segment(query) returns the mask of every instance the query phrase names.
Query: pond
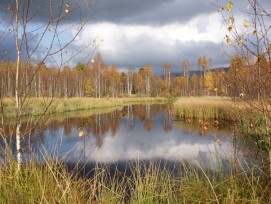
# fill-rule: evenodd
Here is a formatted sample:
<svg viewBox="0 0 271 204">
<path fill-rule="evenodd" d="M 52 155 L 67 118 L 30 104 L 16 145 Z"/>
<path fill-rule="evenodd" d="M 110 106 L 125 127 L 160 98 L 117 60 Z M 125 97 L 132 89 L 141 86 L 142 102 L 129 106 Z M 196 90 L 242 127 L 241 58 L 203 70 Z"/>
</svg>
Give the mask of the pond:
<svg viewBox="0 0 271 204">
<path fill-rule="evenodd" d="M 226 125 L 222 125 L 222 121 L 209 121 L 207 126 L 200 126 L 201 121 L 172 121 L 172 106 L 168 105 L 155 105 L 145 104 L 143 105 L 131 105 L 102 113 L 88 114 L 87 111 L 75 112 L 73 116 L 56 116 L 45 124 L 35 127 L 28 136 L 23 139 L 23 157 L 25 161 L 35 158 L 41 161 L 46 157 L 62 159 L 69 166 L 74 166 L 77 164 L 82 164 L 91 170 L 96 163 L 117 166 L 124 169 L 127 163 L 140 162 L 159 161 L 165 163 L 169 166 L 175 166 L 183 162 L 187 162 L 196 166 L 203 165 L 215 171 L 219 168 L 226 170 L 231 162 L 237 160 L 243 163 L 247 163 L 247 160 L 251 160 L 248 149 L 243 142 L 242 138 L 233 137 L 233 132 L 231 127 Z"/>
</svg>

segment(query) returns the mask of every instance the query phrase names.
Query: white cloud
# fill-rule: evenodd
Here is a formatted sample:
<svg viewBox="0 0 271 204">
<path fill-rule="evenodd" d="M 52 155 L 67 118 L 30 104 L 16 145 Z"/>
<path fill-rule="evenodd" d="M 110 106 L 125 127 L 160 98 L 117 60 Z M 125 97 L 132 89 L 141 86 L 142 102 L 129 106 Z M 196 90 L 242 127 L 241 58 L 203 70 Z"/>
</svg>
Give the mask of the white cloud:
<svg viewBox="0 0 271 204">
<path fill-rule="evenodd" d="M 174 44 L 177 41 L 183 42 L 188 41 L 206 41 L 206 40 L 217 43 L 221 42 L 223 38 L 223 32 L 219 32 L 221 27 L 221 20 L 219 14 L 214 13 L 209 15 L 201 15 L 194 18 L 185 24 L 175 23 L 168 24 L 160 27 L 153 27 L 149 25 L 122 25 L 110 23 L 103 23 L 88 25 L 84 30 L 80 36 L 80 38 L 84 39 L 88 39 L 89 41 L 97 36 L 99 36 L 104 40 L 103 49 L 115 49 L 120 47 L 123 42 L 131 42 L 135 41 L 139 39 L 143 36 L 150 38 L 158 42 L 168 45 Z M 204 29 L 200 28 L 204 27 Z M 202 32 L 200 31 L 205 30 Z"/>
<path fill-rule="evenodd" d="M 106 62 L 110 64 L 114 63 L 122 67 L 128 64 L 132 64 L 139 67 L 143 66 L 147 63 L 154 64 L 159 66 L 166 62 L 169 62 L 176 65 L 181 63 L 181 55 L 186 56 L 184 46 L 189 48 L 190 52 L 194 48 L 190 47 L 201 43 L 219 44 L 223 41 L 226 31 L 222 29 L 221 17 L 219 13 L 212 13 L 208 15 L 204 14 L 195 17 L 183 24 L 177 22 L 168 24 L 162 26 L 140 25 L 116 24 L 107 22 L 87 25 L 79 37 L 80 39 L 77 43 L 77 47 L 81 47 L 87 43 L 98 37 L 104 41 L 100 46 L 99 50 L 102 54 Z M 198 53 L 195 59 L 191 59 L 197 61 L 197 56 L 198 57 L 204 53 Z M 206 53 L 210 53 L 207 46 L 205 54 Z M 218 53 L 222 50 L 216 50 L 215 53 Z M 193 54 L 196 55 L 196 49 Z"/>
</svg>

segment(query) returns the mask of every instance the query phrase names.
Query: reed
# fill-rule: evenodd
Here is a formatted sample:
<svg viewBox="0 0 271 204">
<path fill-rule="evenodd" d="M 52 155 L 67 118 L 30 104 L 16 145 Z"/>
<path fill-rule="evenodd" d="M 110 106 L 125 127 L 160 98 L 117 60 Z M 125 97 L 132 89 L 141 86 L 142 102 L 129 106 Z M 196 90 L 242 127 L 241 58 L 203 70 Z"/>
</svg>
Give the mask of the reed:
<svg viewBox="0 0 271 204">
<path fill-rule="evenodd" d="M 250 100 L 244 100 L 240 98 L 233 99 L 228 97 L 185 97 L 177 99 L 174 103 L 173 119 L 177 121 L 180 120 L 184 120 L 190 123 L 197 124 L 203 129 L 209 129 L 211 125 L 217 127 L 221 127 L 225 125 L 231 125 L 235 130 L 241 134 L 251 135 L 255 136 L 256 142 L 262 149 L 269 150 L 269 137 L 267 136 L 271 134 L 267 131 L 266 124 L 270 124 L 269 118 L 265 116 L 270 112 L 270 106 L 265 106 L 260 101 Z"/>
<path fill-rule="evenodd" d="M 93 98 L 71 98 L 67 100 L 61 100 L 57 106 L 55 110 L 57 112 L 65 112 L 77 110 L 96 109 L 110 107 L 123 106 L 129 104 L 151 103 L 163 103 L 167 102 L 167 98 L 159 98 L 147 97 L 145 98 L 103 98 L 99 99 Z"/>
<path fill-rule="evenodd" d="M 231 203 L 271 203 L 271 190 L 270 177 L 263 173 L 260 168 L 243 169 L 241 166 L 235 174 L 214 173 L 199 165 L 196 168 L 193 164 L 184 163 L 175 175 L 166 167 L 156 162 L 151 162 L 147 165 L 143 163 L 137 163 L 133 166 L 130 166 L 131 174 L 116 171 L 112 174 L 109 168 L 98 166 L 93 170 L 93 176 L 86 178 L 79 177 L 75 171 L 68 171 L 63 162 L 47 159 L 44 164 L 38 164 L 31 162 L 24 165 L 20 172 L 17 172 L 17 166 L 15 162 L 11 162 L 5 165 L 1 165 L 0 174 L 0 203 L 96 203 L 127 203 Z"/>
<path fill-rule="evenodd" d="M 167 103 L 169 99 L 161 97 L 146 97 L 116 98 L 103 98 L 99 99 L 95 98 L 88 98 L 70 98 L 66 99 L 62 98 L 26 98 L 23 102 L 23 116 L 30 116 L 28 115 L 36 116 L 45 114 L 59 113 L 75 111 L 83 110 L 100 109 L 112 107 L 124 106 L 130 104 L 153 103 Z M 15 105 L 15 101 L 10 98 L 2 99 L 3 115 L 7 117 L 14 117 L 16 114 Z"/>
<path fill-rule="evenodd" d="M 175 120 L 187 118 L 208 119 L 214 119 L 233 120 L 235 116 L 235 112 L 236 108 L 240 102 L 238 103 L 234 103 L 231 98 L 225 97 L 208 97 L 204 96 L 206 97 L 186 97 L 180 98 L 174 102 L 174 118 Z"/>
</svg>

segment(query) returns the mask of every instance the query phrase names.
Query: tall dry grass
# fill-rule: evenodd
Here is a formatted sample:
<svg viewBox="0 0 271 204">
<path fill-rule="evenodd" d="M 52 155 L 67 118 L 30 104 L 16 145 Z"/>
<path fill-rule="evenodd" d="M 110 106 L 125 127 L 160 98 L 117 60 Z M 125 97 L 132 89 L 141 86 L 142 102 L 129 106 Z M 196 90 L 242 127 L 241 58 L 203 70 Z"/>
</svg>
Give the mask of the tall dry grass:
<svg viewBox="0 0 271 204">
<path fill-rule="evenodd" d="M 151 103 L 164 103 L 168 102 L 168 98 L 158 97 L 146 97 L 140 98 L 142 97 L 120 98 L 103 98 L 99 99 L 95 98 L 88 98 L 70 98 L 66 99 L 62 98 L 61 99 L 57 98 L 52 99 L 50 98 L 26 98 L 24 101 L 23 114 L 24 116 L 31 115 L 35 116 L 45 114 L 60 113 L 73 111 L 84 110 L 99 109 L 112 107 L 123 106 L 130 104 Z M 10 98 L 6 98 L 2 100 L 3 114 L 8 117 L 14 117 L 16 114 L 15 105 L 15 101 Z"/>
<path fill-rule="evenodd" d="M 231 120 L 236 116 L 232 113 L 235 113 L 236 108 L 238 105 L 233 102 L 231 98 L 225 97 L 209 97 L 205 96 L 203 97 L 186 97 L 180 98 L 174 102 L 174 118 L 177 119 L 187 118 L 208 119 L 216 119 Z"/>
<path fill-rule="evenodd" d="M 271 190 L 270 177 L 264 174 L 260 168 L 254 168 L 247 170 L 241 168 L 233 174 L 226 175 L 222 172 L 211 172 L 200 166 L 196 167 L 187 163 L 183 163 L 182 169 L 177 169 L 178 173 L 174 175 L 171 170 L 162 166 L 158 163 L 152 162 L 148 165 L 140 163 L 129 167 L 131 171 L 130 175 L 116 170 L 113 174 L 108 167 L 97 166 L 92 171 L 93 175 L 89 178 L 79 177 L 75 171 L 68 171 L 63 162 L 47 160 L 43 165 L 32 162 L 24 164 L 20 172 L 17 172 L 16 163 L 12 162 L 0 167 L 0 203 L 106 203 L 192 203 L 271 203 Z"/>
<path fill-rule="evenodd" d="M 174 107 L 173 118 L 176 120 L 185 120 L 196 119 L 199 123 L 204 128 L 207 120 L 214 120 L 220 124 L 227 123 L 231 123 L 239 133 L 257 136 L 255 135 L 268 135 L 265 128 L 266 120 L 263 112 L 260 108 L 260 101 L 252 101 L 244 100 L 240 98 L 233 99 L 228 97 L 216 97 L 214 96 L 210 97 L 205 96 L 201 97 L 185 97 L 177 99 L 174 103 Z M 270 124 L 269 120 L 267 124 Z"/>
</svg>

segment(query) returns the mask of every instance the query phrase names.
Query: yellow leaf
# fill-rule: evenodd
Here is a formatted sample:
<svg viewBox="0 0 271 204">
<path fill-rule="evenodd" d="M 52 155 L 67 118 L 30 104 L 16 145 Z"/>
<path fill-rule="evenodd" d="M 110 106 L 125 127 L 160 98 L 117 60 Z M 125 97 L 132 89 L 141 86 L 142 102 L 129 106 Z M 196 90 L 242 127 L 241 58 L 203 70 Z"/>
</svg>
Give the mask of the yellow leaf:
<svg viewBox="0 0 271 204">
<path fill-rule="evenodd" d="M 243 42 L 241 38 L 240 37 L 237 41 L 239 45 L 243 43 L 241 42 Z"/>
<path fill-rule="evenodd" d="M 219 145 L 221 145 L 222 144 L 220 140 L 221 139 L 216 139 L 215 142 Z"/>
<path fill-rule="evenodd" d="M 69 7 L 69 4 L 68 3 L 64 4 L 67 6 L 65 7 Z"/>
<path fill-rule="evenodd" d="M 51 32 L 53 29 L 52 28 L 48 28 L 49 31 Z"/>
<path fill-rule="evenodd" d="M 234 24 L 235 19 L 233 17 L 229 17 L 228 19 L 227 17 L 227 21 L 231 23 L 232 24 Z"/>
<path fill-rule="evenodd" d="M 233 25 L 235 20 L 233 17 L 230 17 L 230 21 Z"/>
<path fill-rule="evenodd" d="M 231 1 L 227 4 L 226 8 L 227 6 L 227 11 L 230 12 L 232 8 L 233 4 L 233 2 Z"/>
<path fill-rule="evenodd" d="M 81 137 L 85 134 L 84 133 L 81 129 L 78 134 L 79 137 Z"/>
<path fill-rule="evenodd" d="M 67 9 L 65 9 L 65 13 L 68 13 L 70 11 Z"/>
<path fill-rule="evenodd" d="M 227 44 L 230 44 L 231 42 L 230 38 L 226 35 L 225 38 L 226 36 L 226 40 Z"/>
<path fill-rule="evenodd" d="M 241 35 L 244 36 L 245 34 L 245 32 L 242 32 Z"/>
<path fill-rule="evenodd" d="M 244 25 L 245 27 L 249 27 L 250 26 L 250 22 L 246 21 L 245 20 Z"/>
<path fill-rule="evenodd" d="M 227 28 L 230 33 L 232 30 L 232 26 L 230 26 Z"/>
<path fill-rule="evenodd" d="M 91 59 L 91 63 L 94 63 L 95 62 L 94 59 Z"/>
</svg>

